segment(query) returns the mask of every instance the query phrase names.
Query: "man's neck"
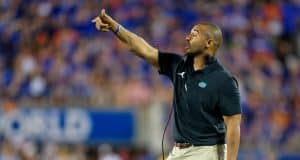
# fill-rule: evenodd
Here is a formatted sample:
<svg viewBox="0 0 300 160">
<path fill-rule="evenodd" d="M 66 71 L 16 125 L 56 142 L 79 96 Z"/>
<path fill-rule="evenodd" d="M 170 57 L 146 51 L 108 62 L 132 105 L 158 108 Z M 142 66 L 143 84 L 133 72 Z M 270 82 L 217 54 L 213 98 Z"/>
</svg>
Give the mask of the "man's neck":
<svg viewBox="0 0 300 160">
<path fill-rule="evenodd" d="M 206 65 L 206 61 L 205 57 L 206 55 L 204 54 L 200 54 L 202 55 L 198 55 L 193 58 L 193 68 L 195 71 L 198 70 L 202 70 Z"/>
</svg>

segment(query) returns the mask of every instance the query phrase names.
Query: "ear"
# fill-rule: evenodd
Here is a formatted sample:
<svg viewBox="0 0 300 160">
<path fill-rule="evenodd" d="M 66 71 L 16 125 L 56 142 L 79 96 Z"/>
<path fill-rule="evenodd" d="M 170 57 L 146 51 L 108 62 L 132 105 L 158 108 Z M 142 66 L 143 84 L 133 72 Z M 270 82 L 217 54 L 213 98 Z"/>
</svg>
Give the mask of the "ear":
<svg viewBox="0 0 300 160">
<path fill-rule="evenodd" d="M 205 48 L 206 46 L 206 48 L 210 48 L 214 45 L 214 41 L 212 39 L 208 39 L 206 42 Z"/>
</svg>

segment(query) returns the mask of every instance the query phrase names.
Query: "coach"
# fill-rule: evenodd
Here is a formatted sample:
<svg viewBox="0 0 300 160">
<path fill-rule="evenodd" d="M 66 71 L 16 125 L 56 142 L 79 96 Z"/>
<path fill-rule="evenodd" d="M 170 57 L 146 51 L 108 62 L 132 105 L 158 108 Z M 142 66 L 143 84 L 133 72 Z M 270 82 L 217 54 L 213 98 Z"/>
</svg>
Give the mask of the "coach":
<svg viewBox="0 0 300 160">
<path fill-rule="evenodd" d="M 186 38 L 187 44 L 184 58 L 175 53 L 166 53 L 158 50 L 151 46 L 140 37 L 124 28 L 102 10 L 100 15 L 93 20 L 97 29 L 101 31 L 112 31 L 133 53 L 149 62 L 158 69 L 160 74 L 166 75 L 173 82 L 174 88 L 173 98 L 174 120 L 173 132 L 174 136 L 174 146 L 167 160 L 236 160 L 239 146 L 241 113 L 240 98 L 237 82 L 231 74 L 227 72 L 215 57 L 218 49 L 222 43 L 222 34 L 220 29 L 216 25 L 208 23 L 200 23 L 194 26 L 189 34 Z"/>
</svg>

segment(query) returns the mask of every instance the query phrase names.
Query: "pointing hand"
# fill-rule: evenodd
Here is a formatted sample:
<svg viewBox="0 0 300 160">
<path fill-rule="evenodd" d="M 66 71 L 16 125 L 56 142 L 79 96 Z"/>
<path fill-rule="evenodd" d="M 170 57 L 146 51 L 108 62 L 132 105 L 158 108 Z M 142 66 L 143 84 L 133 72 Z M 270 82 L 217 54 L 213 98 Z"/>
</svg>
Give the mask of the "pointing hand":
<svg viewBox="0 0 300 160">
<path fill-rule="evenodd" d="M 100 15 L 96 17 L 92 20 L 92 23 L 95 23 L 96 28 L 101 31 L 106 32 L 110 30 L 114 30 L 117 26 L 117 24 L 110 16 L 106 14 L 105 9 L 102 9 Z"/>
</svg>

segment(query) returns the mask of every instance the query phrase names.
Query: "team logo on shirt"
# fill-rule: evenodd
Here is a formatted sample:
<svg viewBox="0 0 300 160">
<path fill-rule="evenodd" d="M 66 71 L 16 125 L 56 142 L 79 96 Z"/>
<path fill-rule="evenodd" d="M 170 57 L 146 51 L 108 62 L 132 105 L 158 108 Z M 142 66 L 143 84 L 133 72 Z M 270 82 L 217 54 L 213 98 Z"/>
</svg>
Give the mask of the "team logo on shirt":
<svg viewBox="0 0 300 160">
<path fill-rule="evenodd" d="M 206 88 L 207 85 L 208 84 L 202 81 L 198 83 L 198 86 L 201 88 Z"/>
<path fill-rule="evenodd" d="M 182 78 L 184 78 L 184 76 L 185 72 L 181 72 L 176 74 L 180 75 Z"/>
</svg>

